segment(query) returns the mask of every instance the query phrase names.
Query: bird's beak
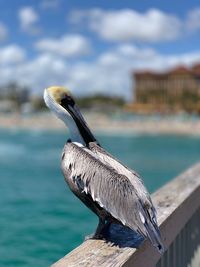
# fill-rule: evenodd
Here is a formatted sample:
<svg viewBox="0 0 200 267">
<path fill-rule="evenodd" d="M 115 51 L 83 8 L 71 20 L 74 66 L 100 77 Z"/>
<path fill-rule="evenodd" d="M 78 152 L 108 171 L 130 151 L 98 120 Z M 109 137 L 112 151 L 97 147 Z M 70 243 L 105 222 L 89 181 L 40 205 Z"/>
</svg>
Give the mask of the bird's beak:
<svg viewBox="0 0 200 267">
<path fill-rule="evenodd" d="M 68 111 L 68 112 L 71 116 L 75 122 L 83 139 L 86 144 L 86 145 L 90 143 L 88 142 L 96 142 L 96 140 L 92 133 L 91 132 L 79 109 L 77 105 L 74 103 L 66 103 L 63 101 L 61 101 L 61 106 Z"/>
<path fill-rule="evenodd" d="M 83 125 L 81 126 L 84 128 L 86 128 L 87 125 L 79 109 L 76 104 L 72 106 L 73 105 L 68 104 L 68 106 L 66 107 L 62 105 L 70 114 L 76 123 L 77 124 Z"/>
</svg>

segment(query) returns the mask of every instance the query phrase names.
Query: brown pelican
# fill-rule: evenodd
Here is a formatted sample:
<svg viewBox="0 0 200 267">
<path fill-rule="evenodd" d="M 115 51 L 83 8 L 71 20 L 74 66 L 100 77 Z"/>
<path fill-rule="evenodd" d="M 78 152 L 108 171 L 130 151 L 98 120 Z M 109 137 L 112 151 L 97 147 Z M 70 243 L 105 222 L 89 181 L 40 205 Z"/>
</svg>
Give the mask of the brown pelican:
<svg viewBox="0 0 200 267">
<path fill-rule="evenodd" d="M 69 127 L 71 138 L 65 145 L 63 150 L 61 167 L 66 181 L 70 188 L 77 197 L 99 217 L 99 223 L 95 233 L 94 237 L 98 238 L 102 237 L 102 233 L 108 228 L 111 222 L 122 224 L 150 239 L 153 245 L 161 252 L 163 252 L 163 247 L 157 222 L 155 209 L 152 203 L 150 196 L 138 174 L 124 165 L 103 149 L 98 143 L 81 114 L 79 109 L 69 91 L 61 87 L 54 86 L 44 90 L 44 99 L 47 106 Z"/>
</svg>

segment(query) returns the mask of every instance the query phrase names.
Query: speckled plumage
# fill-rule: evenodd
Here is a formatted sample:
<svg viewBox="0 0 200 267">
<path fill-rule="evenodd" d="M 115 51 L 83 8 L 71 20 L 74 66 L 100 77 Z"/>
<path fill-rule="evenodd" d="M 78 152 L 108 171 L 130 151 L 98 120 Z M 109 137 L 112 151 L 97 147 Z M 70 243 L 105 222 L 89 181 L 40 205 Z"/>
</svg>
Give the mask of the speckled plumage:
<svg viewBox="0 0 200 267">
<path fill-rule="evenodd" d="M 155 221 L 155 209 L 152 203 L 149 195 L 138 174 L 128 168 L 114 158 L 94 142 L 90 143 L 88 147 L 78 145 L 72 142 L 67 142 L 64 148 L 62 159 L 62 170 L 66 181 L 73 192 L 91 209 L 103 220 L 105 219 L 118 222 L 148 237 L 148 230 L 145 226 L 145 224 L 150 224 L 150 216 Z"/>
</svg>

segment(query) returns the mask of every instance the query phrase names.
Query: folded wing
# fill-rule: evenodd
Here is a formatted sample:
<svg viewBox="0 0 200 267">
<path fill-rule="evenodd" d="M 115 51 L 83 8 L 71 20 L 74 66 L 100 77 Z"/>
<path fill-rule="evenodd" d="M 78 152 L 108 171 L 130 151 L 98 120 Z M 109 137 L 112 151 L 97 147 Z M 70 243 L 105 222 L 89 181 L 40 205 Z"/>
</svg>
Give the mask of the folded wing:
<svg viewBox="0 0 200 267">
<path fill-rule="evenodd" d="M 79 187 L 82 192 L 90 195 L 95 202 L 96 202 L 115 218 L 125 225 L 151 239 L 155 238 L 158 244 L 159 234 L 155 214 L 155 210 L 152 204 L 150 197 L 138 175 L 130 170 L 112 157 L 104 150 L 94 143 L 91 143 L 89 148 L 79 146 L 73 143 L 69 143 L 64 147 L 65 159 L 62 165 L 63 170 L 71 168 L 70 177 Z M 155 228 L 154 224 L 156 225 L 156 230 Z"/>
</svg>

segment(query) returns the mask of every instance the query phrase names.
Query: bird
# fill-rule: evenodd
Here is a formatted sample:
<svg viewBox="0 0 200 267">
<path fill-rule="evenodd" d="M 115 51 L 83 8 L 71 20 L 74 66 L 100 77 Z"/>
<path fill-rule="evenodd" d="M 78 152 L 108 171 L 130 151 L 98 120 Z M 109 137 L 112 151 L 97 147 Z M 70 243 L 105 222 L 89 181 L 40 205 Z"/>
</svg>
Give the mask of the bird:
<svg viewBox="0 0 200 267">
<path fill-rule="evenodd" d="M 61 86 L 52 86 L 44 90 L 44 101 L 48 108 L 60 119 L 64 122 L 69 129 L 70 139 L 65 143 L 62 154 L 61 161 L 61 168 L 66 182 L 73 193 L 90 209 L 98 216 L 99 220 L 97 228 L 93 237 L 96 238 L 102 238 L 103 234 L 107 231 L 112 223 L 123 225 L 140 234 L 145 238 L 149 239 L 153 246 L 162 254 L 164 250 L 160 232 L 157 221 L 156 210 L 153 204 L 150 196 L 142 180 L 138 174 L 119 161 L 102 147 L 91 131 L 72 95 L 69 90 Z"/>
</svg>

